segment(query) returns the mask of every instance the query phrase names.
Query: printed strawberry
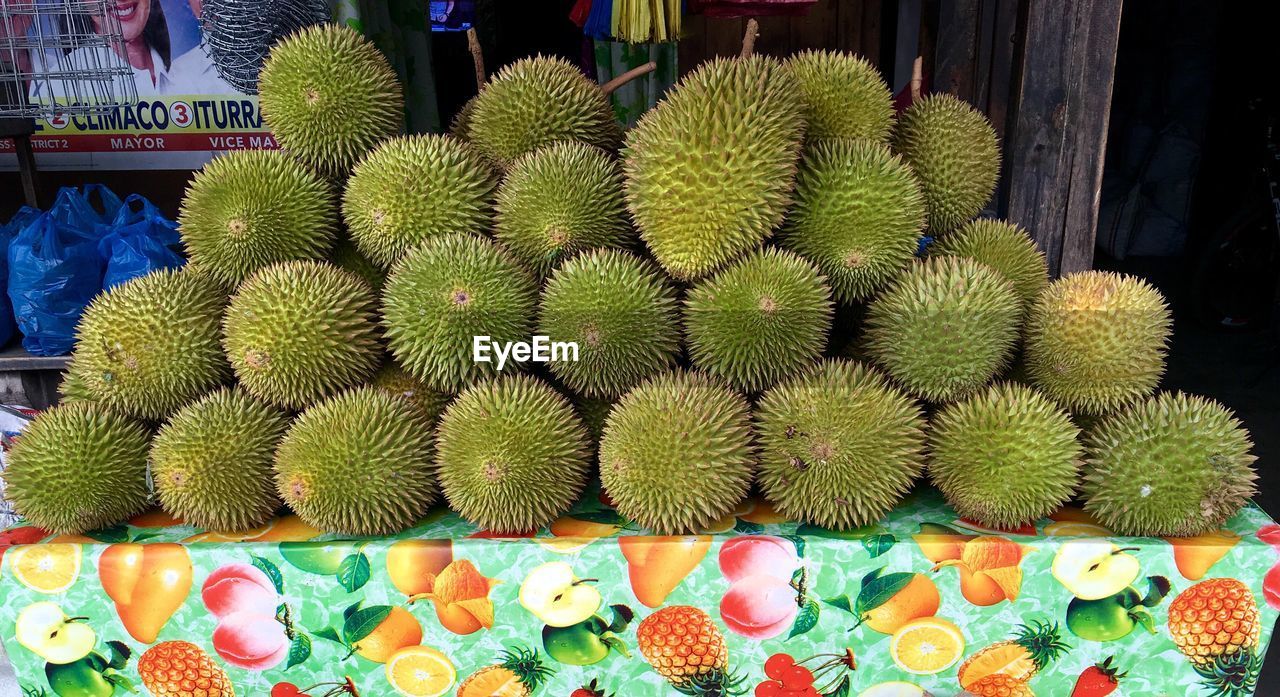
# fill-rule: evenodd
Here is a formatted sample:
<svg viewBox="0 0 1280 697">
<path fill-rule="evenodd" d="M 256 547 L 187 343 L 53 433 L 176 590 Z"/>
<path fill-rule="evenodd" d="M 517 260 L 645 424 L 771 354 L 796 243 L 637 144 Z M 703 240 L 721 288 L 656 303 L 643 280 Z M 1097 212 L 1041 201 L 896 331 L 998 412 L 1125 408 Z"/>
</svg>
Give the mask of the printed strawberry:
<svg viewBox="0 0 1280 697">
<path fill-rule="evenodd" d="M 614 695 L 605 693 L 604 689 L 599 686 L 597 679 L 593 678 L 590 682 L 575 690 L 570 695 L 570 697 L 614 697 Z"/>
<path fill-rule="evenodd" d="M 1124 677 L 1127 673 L 1118 673 L 1117 668 L 1112 665 L 1114 656 L 1110 656 L 1101 663 L 1088 667 L 1078 678 L 1070 697 L 1104 697 L 1111 694 L 1117 689 L 1120 679 Z"/>
</svg>

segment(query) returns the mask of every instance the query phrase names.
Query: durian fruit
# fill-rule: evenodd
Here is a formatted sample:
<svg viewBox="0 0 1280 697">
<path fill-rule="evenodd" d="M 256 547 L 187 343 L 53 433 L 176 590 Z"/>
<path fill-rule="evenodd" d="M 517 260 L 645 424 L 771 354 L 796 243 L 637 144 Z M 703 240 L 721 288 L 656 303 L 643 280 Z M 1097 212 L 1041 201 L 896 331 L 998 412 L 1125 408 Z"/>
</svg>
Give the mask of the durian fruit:
<svg viewBox="0 0 1280 697">
<path fill-rule="evenodd" d="M 364 281 L 379 295 L 385 283 L 387 274 L 386 270 L 361 253 L 348 237 L 342 235 L 339 239 L 330 255 L 330 260 L 335 266 L 352 274 Z"/>
<path fill-rule="evenodd" d="M 559 141 L 577 141 L 609 150 L 616 148 L 621 132 L 605 94 L 576 67 L 562 58 L 537 56 L 519 60 L 502 68 L 476 97 L 466 120 L 465 133 L 472 146 L 504 170 L 521 156 Z"/>
<path fill-rule="evenodd" d="M 273 454 L 290 423 L 288 417 L 276 408 L 264 404 L 240 390 L 223 387 L 178 411 L 156 434 L 150 449 L 151 472 L 158 500 L 164 509 L 191 525 L 215 531 L 242 531 L 261 525 L 271 518 L 279 505 L 273 478 Z"/>
<path fill-rule="evenodd" d="M 616 401 L 598 398 L 591 398 L 579 396 L 572 400 L 577 411 L 588 431 L 593 445 L 593 452 L 598 449 L 598 445 L 603 433 L 605 422 Z"/>
<path fill-rule="evenodd" d="M 610 250 L 599 250 L 575 257 L 561 266 L 547 282 L 542 293 L 538 332 L 553 342 L 574 342 L 577 346 L 576 354 L 553 356 L 548 365 L 552 373 L 574 391 L 589 397 L 615 398 L 647 377 L 671 367 L 680 348 L 679 316 L 675 291 L 667 282 L 659 270 L 628 253 Z"/>
<path fill-rule="evenodd" d="M 748 402 L 720 381 L 699 372 L 667 372 L 651 378 L 622 397 L 608 414 L 599 449 L 600 480 L 620 513 L 660 536 L 700 531 L 731 512 L 746 496 L 751 486 L 755 462 Z"/>
<path fill-rule="evenodd" d="M 660 264 L 676 279 L 688 281 L 709 274 L 760 243 L 780 225 L 789 206 L 804 129 L 804 105 L 791 74 L 775 60 L 760 55 L 742 59 L 716 59 L 703 64 L 667 93 L 662 103 L 645 114 L 627 136 L 624 165 L 627 201 L 641 236 Z"/>
<path fill-rule="evenodd" d="M 413 135 L 391 139 L 380 145 L 356 165 L 343 195 L 342 212 L 352 239 L 361 253 L 382 267 L 389 267 L 409 250 L 431 236 L 453 233 L 485 234 L 491 225 L 493 197 L 498 180 L 488 163 L 465 143 L 444 135 Z"/>
<path fill-rule="evenodd" d="M 429 387 L 442 392 L 456 392 L 476 379 L 497 373 L 497 355 L 491 355 L 489 362 L 474 361 L 473 350 L 478 337 L 486 336 L 498 344 L 529 341 L 537 304 L 537 286 L 531 275 L 504 250 L 490 240 L 462 234 L 435 236 L 403 258 L 392 270 L 384 290 L 382 312 L 388 345 L 397 362 Z M 517 368 L 509 362 L 503 369 Z"/>
<path fill-rule="evenodd" d="M 521 157 L 509 169 L 498 192 L 495 237 L 515 256 L 541 277 L 545 277 L 564 260 L 582 251 L 598 248 L 621 248 L 630 241 L 631 231 L 622 191 L 622 174 L 617 162 L 602 150 L 579 142 L 564 142 L 551 145 Z"/>
<path fill-rule="evenodd" d="M 1003 220 L 976 219 L 938 240 L 928 248 L 931 256 L 947 256 L 966 257 L 991 267 L 1012 283 L 1024 308 L 1028 308 L 1049 284 L 1049 273 L 1045 256 L 1023 227 Z"/>
<path fill-rule="evenodd" d="M 214 159 L 195 175 L 184 196 L 178 218 L 181 237 L 194 267 L 231 289 L 258 270 L 274 263 L 295 260 L 324 258 L 335 238 L 337 209 L 330 187 L 305 167 L 279 151 L 246 150 L 227 153 Z"/>
<path fill-rule="evenodd" d="M 454 396 L 433 389 L 424 384 L 391 360 L 386 360 L 381 368 L 374 375 L 368 384 L 375 389 L 404 400 L 412 406 L 427 428 L 433 429 L 444 409 Z"/>
<path fill-rule="evenodd" d="M 1164 370 L 1165 346 L 1171 331 L 1171 314 L 1160 292 L 1141 279 L 1102 271 L 1087 271 L 1068 275 L 1051 283 L 1032 306 L 1027 319 L 1024 350 L 1028 373 L 1034 385 L 1071 411 L 1091 416 L 1109 413 L 1130 402 L 1153 393 Z"/>
<path fill-rule="evenodd" d="M 464 141 L 470 141 L 470 124 L 478 94 L 467 100 L 455 115 L 449 126 L 449 134 L 458 139 Z"/>
<path fill-rule="evenodd" d="M 892 93 L 877 69 L 863 57 L 843 52 L 805 50 L 790 57 L 784 62 L 796 79 L 796 84 L 807 106 L 806 112 L 808 125 L 807 136 L 811 141 L 834 139 L 865 140 L 883 143 L 888 140 L 893 124 L 894 111 Z"/>
<path fill-rule="evenodd" d="M 761 391 L 786 376 L 809 365 L 818 358 L 825 347 L 833 316 L 831 293 L 823 277 L 811 263 L 787 251 L 770 248 L 752 253 L 690 289 L 685 300 L 684 323 L 690 357 L 695 367 L 726 380 L 736 388 L 749 393 Z"/>
<path fill-rule="evenodd" d="M 871 524 L 881 519 L 906 493 L 924 468 L 925 420 L 917 403 L 891 384 L 879 372 L 860 363 L 831 359 L 784 381 L 761 396 L 755 416 L 760 454 L 758 481 L 761 490 L 779 513 L 791 519 L 833 529 L 845 529 Z"/>
<path fill-rule="evenodd" d="M 1107 417 L 1087 434 L 1085 473 L 1082 489 L 1086 511 L 1118 535 L 1190 537 L 1217 530 L 1257 492 L 1250 436 L 1231 411 L 1215 401 L 1199 396 L 1163 392 Z"/>
<path fill-rule="evenodd" d="M 813 143 L 805 152 L 796 185 L 796 202 L 779 237 L 779 243 L 813 262 L 827 276 L 837 299 L 846 304 L 868 299 L 898 275 L 916 255 L 925 222 L 925 205 L 919 182 L 908 166 L 884 145 L 864 141 L 834 140 Z"/>
<path fill-rule="evenodd" d="M 147 509 L 151 504 L 147 480 L 147 456 L 150 434 L 142 425 L 114 411 L 93 404 L 77 403 L 52 408 L 38 415 L 15 440 L 6 455 L 7 467 L 3 473 L 5 497 L 29 523 L 57 534 L 78 534 L 118 524 Z"/>
<path fill-rule="evenodd" d="M 347 535 L 383 535 L 398 532 L 416 523 L 437 499 L 438 491 L 432 468 L 432 436 L 412 407 L 405 401 L 370 387 L 357 387 L 323 401 L 305 410 L 287 431 L 274 457 L 275 483 L 279 496 L 306 523 L 323 531 Z"/>
<path fill-rule="evenodd" d="M 383 140 L 402 132 L 404 121 L 404 98 L 397 75 L 379 49 L 357 32 L 342 25 L 327 24 L 301 30 L 273 46 L 259 74 L 259 102 L 263 120 L 287 152 L 326 177 L 336 179 L 345 176 L 358 161 Z"/>
<path fill-rule="evenodd" d="M 69 404 L 78 402 L 89 403 L 96 403 L 96 400 L 89 391 L 84 379 L 76 374 L 70 365 L 74 362 L 74 356 L 68 365 L 68 369 L 63 374 L 57 390 L 59 404 Z"/>
<path fill-rule="evenodd" d="M 867 353 L 909 392 L 931 402 L 948 402 L 977 391 L 1009 364 L 1018 336 L 1021 308 L 1012 285 L 991 268 L 966 258 L 938 257 L 913 264 L 890 288 L 873 300 L 867 311 Z"/>
<path fill-rule="evenodd" d="M 208 278 L 182 270 L 158 270 L 115 287 L 93 299 L 77 326 L 77 347 L 70 367 L 72 380 L 97 403 L 145 421 L 160 421 L 178 408 L 213 389 L 229 377 L 230 371 L 220 346 L 220 322 L 227 297 L 221 288 Z"/>
<path fill-rule="evenodd" d="M 938 235 L 948 232 L 977 215 L 990 199 L 996 187 L 1000 169 L 1000 154 L 996 133 L 985 116 L 963 100 L 949 94 L 942 93 L 928 96 L 912 104 L 900 117 L 895 132 L 895 147 L 921 180 L 928 211 L 928 226 L 931 234 Z"/>
<path fill-rule="evenodd" d="M 1012 383 L 1000 383 L 944 408 L 933 417 L 929 435 L 929 476 L 960 515 L 995 528 L 1014 528 L 1053 513 L 1072 497 L 1078 484 L 1082 450 L 1078 441 L 1079 431 L 1064 410 L 1031 388 Z"/>
<path fill-rule="evenodd" d="M 368 378 L 377 368 L 381 354 L 375 309 L 376 301 L 371 288 L 356 276 L 323 262 L 292 262 L 268 267 L 245 282 L 232 298 L 224 320 L 224 348 L 241 385 L 251 394 L 266 402 L 295 411 Z"/>
<path fill-rule="evenodd" d="M 589 473 L 590 447 L 588 432 L 570 403 L 547 384 L 527 374 L 513 374 L 474 385 L 463 392 L 444 412 L 437 430 L 437 470 L 443 492 L 451 507 L 467 520 L 487 530 L 503 533 L 537 530 L 565 513 L 579 498 Z"/>
</svg>

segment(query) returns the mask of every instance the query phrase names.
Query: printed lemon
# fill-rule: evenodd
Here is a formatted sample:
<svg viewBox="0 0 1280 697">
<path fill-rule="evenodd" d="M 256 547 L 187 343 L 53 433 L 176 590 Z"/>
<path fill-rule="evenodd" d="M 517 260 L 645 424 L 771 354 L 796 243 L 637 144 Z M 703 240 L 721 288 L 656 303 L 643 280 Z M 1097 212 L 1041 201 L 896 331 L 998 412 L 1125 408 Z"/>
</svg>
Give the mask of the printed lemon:
<svg viewBox="0 0 1280 697">
<path fill-rule="evenodd" d="M 57 594 L 65 592 L 77 579 L 81 564 L 81 547 L 76 544 L 49 544 L 45 545 L 25 545 L 14 548 L 9 555 L 11 572 L 18 581 L 30 589 L 47 594 Z"/>
<path fill-rule="evenodd" d="M 937 588 L 933 581 L 923 574 L 915 574 L 913 578 L 895 594 L 884 603 L 863 614 L 862 624 L 875 631 L 891 635 L 910 621 L 935 615 L 940 605 L 940 596 Z"/>
<path fill-rule="evenodd" d="M 954 665 L 964 652 L 965 641 L 959 628 L 950 621 L 936 617 L 926 617 L 909 622 L 898 629 L 892 636 L 890 647 L 891 656 L 896 664 L 906 672 L 918 675 L 928 675 L 938 673 Z"/>
<path fill-rule="evenodd" d="M 872 686 L 859 693 L 858 697 L 928 697 L 930 693 L 925 692 L 922 688 L 915 684 L 906 682 L 895 681 L 880 683 Z"/>
<path fill-rule="evenodd" d="M 423 646 L 410 646 L 396 652 L 387 663 L 385 668 L 388 681 L 404 697 L 440 697 L 446 694 L 456 681 L 456 670 L 449 658 L 438 650 Z"/>
<path fill-rule="evenodd" d="M 397 652 L 404 648 L 418 645 L 422 640 L 422 628 L 417 619 L 402 607 L 393 607 L 385 619 L 365 637 L 354 643 L 355 653 L 371 661 L 384 664 Z"/>
</svg>

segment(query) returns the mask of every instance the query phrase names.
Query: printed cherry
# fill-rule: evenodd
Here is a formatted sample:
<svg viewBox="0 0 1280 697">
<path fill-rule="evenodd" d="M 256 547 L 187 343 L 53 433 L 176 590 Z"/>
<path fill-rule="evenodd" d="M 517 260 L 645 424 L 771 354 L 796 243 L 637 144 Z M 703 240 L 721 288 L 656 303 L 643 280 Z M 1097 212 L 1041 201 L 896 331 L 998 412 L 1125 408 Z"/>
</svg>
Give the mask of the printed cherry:
<svg viewBox="0 0 1280 697">
<path fill-rule="evenodd" d="M 282 682 L 274 685 L 271 690 L 270 697 L 297 697 L 302 694 L 299 687 L 291 683 L 286 682 Z"/>
<path fill-rule="evenodd" d="M 776 681 L 781 681 L 786 671 L 795 665 L 795 661 L 793 657 L 784 653 L 779 653 L 771 656 L 767 659 L 764 665 L 764 671 L 766 676 Z"/>
</svg>

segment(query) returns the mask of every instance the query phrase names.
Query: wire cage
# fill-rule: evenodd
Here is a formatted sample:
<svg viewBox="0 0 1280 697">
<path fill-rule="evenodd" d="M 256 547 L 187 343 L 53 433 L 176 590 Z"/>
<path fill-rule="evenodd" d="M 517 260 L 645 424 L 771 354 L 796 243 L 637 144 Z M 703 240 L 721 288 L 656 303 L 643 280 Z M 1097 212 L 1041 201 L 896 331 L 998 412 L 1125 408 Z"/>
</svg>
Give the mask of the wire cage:
<svg viewBox="0 0 1280 697">
<path fill-rule="evenodd" d="M 258 74 L 271 47 L 278 41 L 302 28 L 327 21 L 332 11 L 330 0 L 203 0 L 201 18 L 204 49 L 221 77 L 238 90 L 247 94 L 256 94 Z"/>
<path fill-rule="evenodd" d="M 125 59 L 125 43 L 115 0 L 0 0 L 0 117 L 53 118 L 60 115 L 76 115 L 100 112 L 138 101 L 132 68 Z"/>
</svg>

